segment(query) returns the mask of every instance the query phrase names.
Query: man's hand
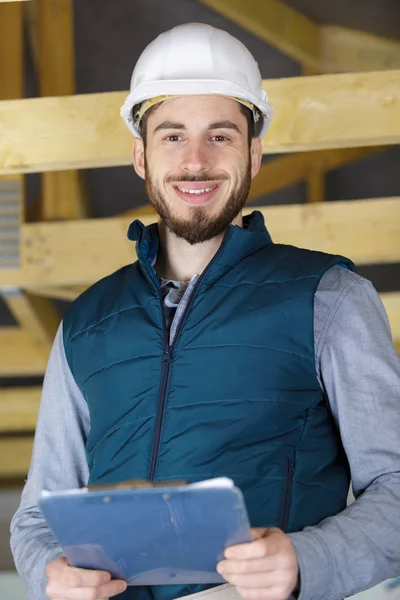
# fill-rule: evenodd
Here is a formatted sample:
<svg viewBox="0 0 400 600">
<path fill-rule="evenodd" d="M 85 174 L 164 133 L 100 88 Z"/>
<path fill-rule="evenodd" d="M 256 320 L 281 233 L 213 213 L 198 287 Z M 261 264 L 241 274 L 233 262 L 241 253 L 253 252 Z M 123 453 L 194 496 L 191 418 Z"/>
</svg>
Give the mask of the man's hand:
<svg viewBox="0 0 400 600">
<path fill-rule="evenodd" d="M 89 570 L 77 568 L 70 566 L 66 558 L 61 557 L 48 564 L 46 570 L 48 577 L 48 584 L 46 588 L 46 593 L 51 600 L 106 600 L 125 591 L 127 587 L 126 581 L 116 580 L 111 581 L 110 573 L 103 571 Z"/>
<path fill-rule="evenodd" d="M 295 550 L 291 543 L 290 538 L 281 530 L 277 528 L 269 528 L 265 529 L 252 529 L 254 542 L 242 544 L 225 549 L 225 559 L 217 564 L 217 571 L 230 583 L 236 587 L 238 593 L 246 600 L 287 600 L 297 587 L 299 575 L 299 568 Z"/>
</svg>

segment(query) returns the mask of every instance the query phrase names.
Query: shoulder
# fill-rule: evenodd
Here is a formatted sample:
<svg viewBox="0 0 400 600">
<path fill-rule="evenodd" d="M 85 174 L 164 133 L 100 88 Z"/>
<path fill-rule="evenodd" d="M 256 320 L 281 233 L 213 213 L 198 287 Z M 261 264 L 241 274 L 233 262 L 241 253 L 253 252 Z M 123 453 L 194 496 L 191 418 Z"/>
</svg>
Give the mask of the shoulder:
<svg viewBox="0 0 400 600">
<path fill-rule="evenodd" d="M 265 253 L 263 259 L 270 265 L 277 269 L 282 270 L 288 277 L 296 279 L 307 277 L 314 277 L 319 280 L 325 273 L 336 265 L 341 265 L 351 271 L 356 270 L 353 262 L 344 256 L 325 253 L 324 252 L 302 248 L 285 244 L 277 244 L 273 243 L 268 245 L 263 249 Z"/>
<path fill-rule="evenodd" d="M 379 296 L 371 282 L 354 271 L 341 264 L 337 264 L 328 269 L 321 278 L 315 294 L 315 304 L 316 308 L 322 307 L 328 311 L 336 305 L 344 301 L 345 297 L 349 300 L 355 299 L 361 295 Z"/>
<path fill-rule="evenodd" d="M 314 305 L 314 325 L 316 342 L 319 347 L 329 331 L 340 331 L 342 338 L 346 331 L 354 331 L 354 328 L 364 329 L 371 323 L 376 323 L 378 315 L 386 322 L 386 315 L 378 293 L 370 281 L 354 272 L 340 266 L 333 266 L 322 276 L 315 294 Z"/>
</svg>

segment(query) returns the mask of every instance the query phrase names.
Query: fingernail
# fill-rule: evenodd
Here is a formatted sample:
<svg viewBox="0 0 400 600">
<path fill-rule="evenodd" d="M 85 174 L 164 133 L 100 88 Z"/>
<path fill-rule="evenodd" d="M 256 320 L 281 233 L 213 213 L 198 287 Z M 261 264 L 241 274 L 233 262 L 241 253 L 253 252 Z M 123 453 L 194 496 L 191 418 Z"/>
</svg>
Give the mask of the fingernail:
<svg viewBox="0 0 400 600">
<path fill-rule="evenodd" d="M 122 592 L 123 592 L 127 589 L 127 585 L 126 582 L 122 582 L 119 587 L 119 591 Z"/>
</svg>

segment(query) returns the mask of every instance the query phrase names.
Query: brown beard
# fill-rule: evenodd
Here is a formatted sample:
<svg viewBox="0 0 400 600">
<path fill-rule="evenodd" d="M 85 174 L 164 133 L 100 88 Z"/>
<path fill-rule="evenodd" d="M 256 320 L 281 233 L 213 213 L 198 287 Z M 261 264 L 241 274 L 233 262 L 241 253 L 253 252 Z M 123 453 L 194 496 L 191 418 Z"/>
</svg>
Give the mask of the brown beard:
<svg viewBox="0 0 400 600">
<path fill-rule="evenodd" d="M 158 187 L 153 181 L 145 158 L 146 190 L 150 201 L 166 227 L 178 237 L 184 239 L 191 245 L 205 242 L 223 233 L 242 210 L 248 197 L 251 181 L 251 162 L 249 153 L 248 162 L 242 178 L 219 214 L 211 217 L 207 215 L 207 210 L 197 206 L 193 210 L 191 220 L 176 218 L 165 200 Z M 199 176 L 174 178 L 174 182 L 214 181 L 222 179 L 203 175 Z"/>
</svg>

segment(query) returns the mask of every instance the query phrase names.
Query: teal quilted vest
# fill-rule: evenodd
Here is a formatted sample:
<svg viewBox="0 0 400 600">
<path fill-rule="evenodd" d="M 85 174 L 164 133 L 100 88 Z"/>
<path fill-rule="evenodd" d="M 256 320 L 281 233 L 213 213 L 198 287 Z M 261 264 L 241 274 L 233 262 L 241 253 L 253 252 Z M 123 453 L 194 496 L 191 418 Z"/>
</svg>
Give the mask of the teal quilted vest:
<svg viewBox="0 0 400 600">
<path fill-rule="evenodd" d="M 64 341 L 68 364 L 89 406 L 91 426 L 87 441 L 87 458 L 90 471 L 90 483 L 108 483 L 134 478 L 157 480 L 178 479 L 193 481 L 219 476 L 230 476 L 243 491 L 252 527 L 278 526 L 287 532 L 300 530 L 342 510 L 345 506 L 349 482 L 348 464 L 326 400 L 317 379 L 314 354 L 313 299 L 322 275 L 333 265 L 340 264 L 352 270 L 353 264 L 345 258 L 272 243 L 260 212 L 254 212 L 245 222 L 245 227 L 230 226 L 216 255 L 199 279 L 181 322 L 173 345 L 169 348 L 160 286 L 152 265 L 158 250 L 157 225 L 146 227 L 136 220 L 130 227 L 129 238 L 137 240 L 138 260 L 95 284 L 73 303 L 64 318 Z M 167 600 L 198 591 L 208 586 L 156 586 L 152 588 L 130 587 L 120 598 Z"/>
</svg>

